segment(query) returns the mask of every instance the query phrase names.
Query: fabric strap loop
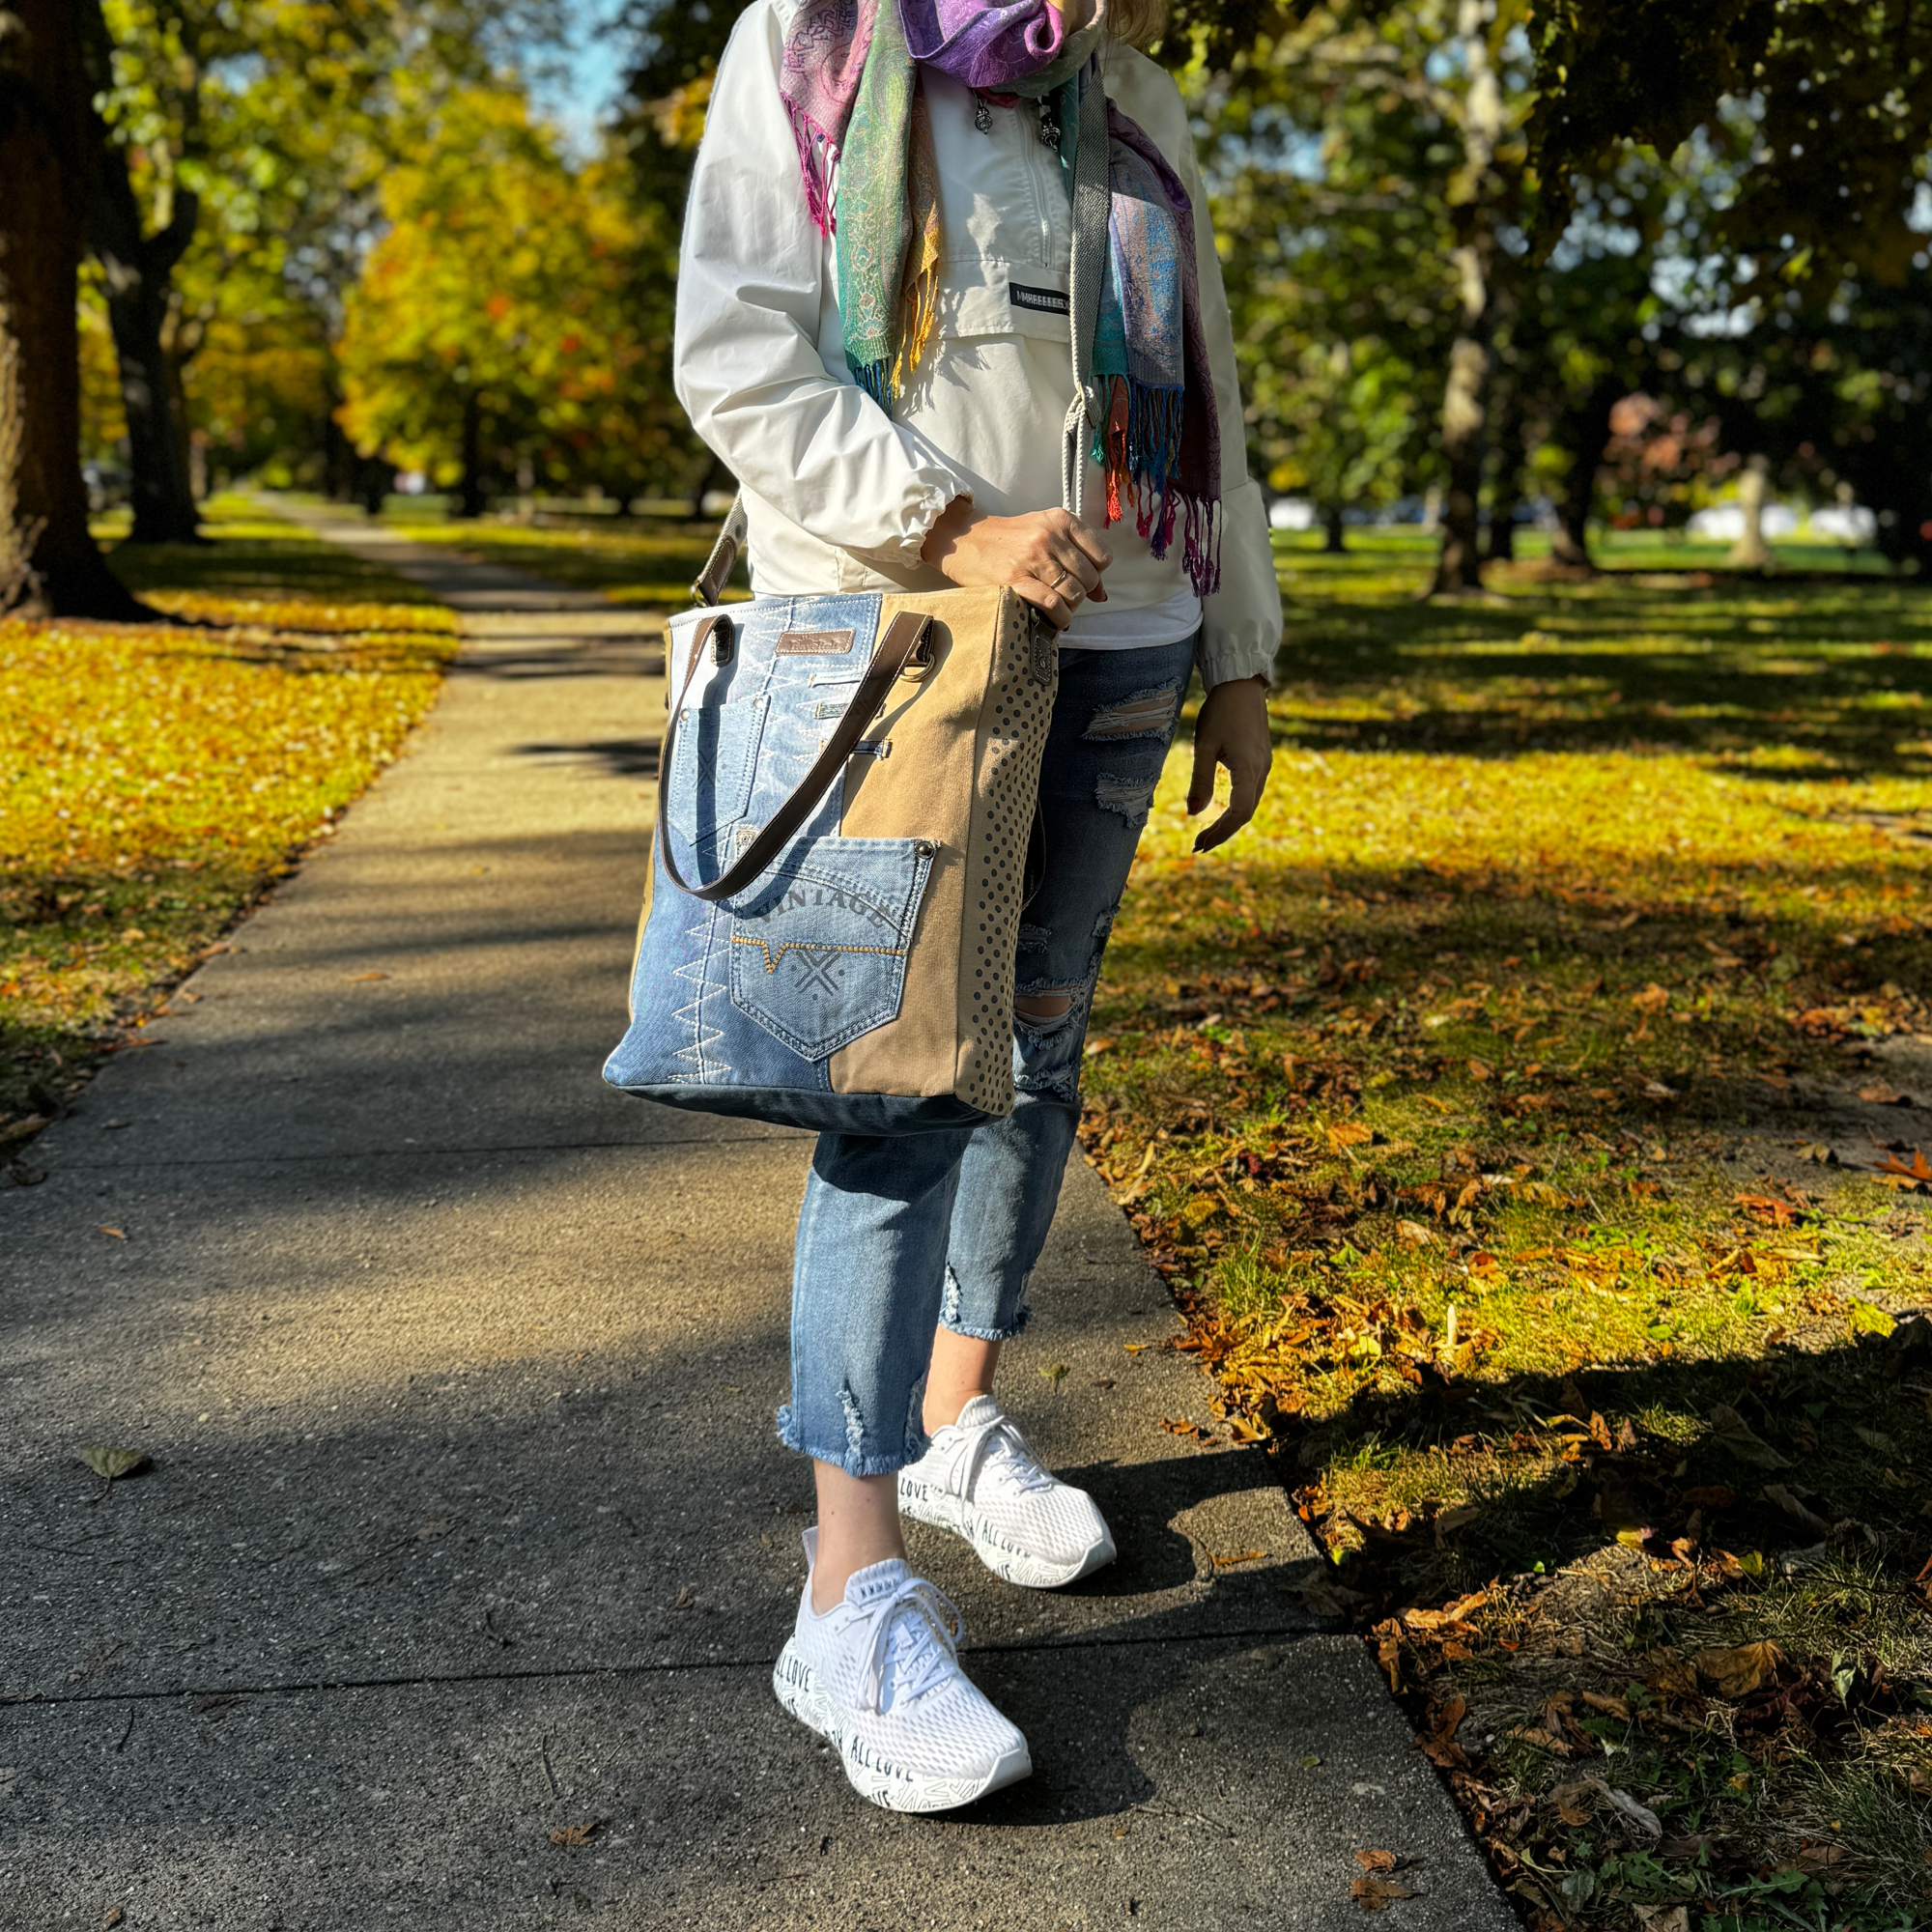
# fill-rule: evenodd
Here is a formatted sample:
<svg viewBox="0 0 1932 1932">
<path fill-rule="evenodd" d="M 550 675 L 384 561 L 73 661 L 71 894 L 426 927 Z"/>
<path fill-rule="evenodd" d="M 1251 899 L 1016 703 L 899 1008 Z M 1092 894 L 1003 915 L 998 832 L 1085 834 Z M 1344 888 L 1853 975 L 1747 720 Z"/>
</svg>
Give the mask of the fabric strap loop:
<svg viewBox="0 0 1932 1932">
<path fill-rule="evenodd" d="M 1072 229 L 1068 299 L 1073 394 L 1065 421 L 1063 465 L 1063 506 L 1078 521 L 1083 521 L 1086 463 L 1095 428 L 1106 415 L 1094 384 L 1093 357 L 1106 261 L 1110 207 L 1108 174 L 1109 140 L 1105 93 L 1097 62 L 1081 82 L 1072 188 Z"/>
<path fill-rule="evenodd" d="M 884 708 L 893 686 L 927 639 L 932 619 L 922 612 L 901 612 L 895 616 L 874 650 L 865 677 L 823 749 L 803 780 L 732 864 L 708 885 L 689 884 L 677 867 L 668 831 L 668 790 L 678 719 L 696 669 L 717 628 L 732 624 L 728 613 L 708 613 L 694 630 L 686 671 L 670 707 L 660 751 L 657 809 L 657 836 L 667 874 L 677 888 L 702 901 L 716 901 L 737 894 L 766 870 L 817 806 L 839 774 L 861 737 Z"/>
</svg>

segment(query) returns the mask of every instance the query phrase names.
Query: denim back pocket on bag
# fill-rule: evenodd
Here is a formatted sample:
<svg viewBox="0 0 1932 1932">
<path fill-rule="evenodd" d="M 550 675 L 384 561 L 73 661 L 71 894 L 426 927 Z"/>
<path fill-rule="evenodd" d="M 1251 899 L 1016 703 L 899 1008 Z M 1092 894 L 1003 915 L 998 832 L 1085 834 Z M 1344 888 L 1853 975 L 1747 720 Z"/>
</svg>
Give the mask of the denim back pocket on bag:
<svg viewBox="0 0 1932 1932">
<path fill-rule="evenodd" d="M 733 1006 L 800 1056 L 815 1062 L 897 1015 L 916 921 L 935 849 L 925 840 L 834 838 L 817 839 L 731 904 L 730 995 Z"/>
<path fill-rule="evenodd" d="M 687 844 L 700 847 L 703 862 L 717 861 L 719 837 L 742 820 L 751 806 L 770 697 L 762 695 L 724 703 L 690 703 L 679 713 L 668 783 L 668 814 L 672 828 Z"/>
</svg>

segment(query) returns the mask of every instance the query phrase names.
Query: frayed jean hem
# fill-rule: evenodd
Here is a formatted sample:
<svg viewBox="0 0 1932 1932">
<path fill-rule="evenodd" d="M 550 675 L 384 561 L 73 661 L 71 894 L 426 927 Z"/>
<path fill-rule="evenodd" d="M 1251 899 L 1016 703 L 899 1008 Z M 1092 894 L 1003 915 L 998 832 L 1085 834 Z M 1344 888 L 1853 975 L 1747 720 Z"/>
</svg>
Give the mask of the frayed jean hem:
<svg viewBox="0 0 1932 1932">
<path fill-rule="evenodd" d="M 930 1443 L 924 1433 L 909 1434 L 905 1449 L 897 1456 L 878 1454 L 865 1455 L 854 1452 L 842 1438 L 835 1447 L 820 1448 L 808 1441 L 799 1426 L 791 1404 L 781 1406 L 776 1419 L 776 1434 L 782 1446 L 860 1479 L 894 1475 L 922 1459 Z"/>
<path fill-rule="evenodd" d="M 1023 1333 L 1030 1324 L 1032 1314 L 1031 1308 L 1023 1308 L 1009 1325 L 990 1327 L 975 1326 L 942 1317 L 940 1325 L 952 1333 L 967 1338 L 988 1343 L 1002 1343 L 1015 1339 Z"/>
<path fill-rule="evenodd" d="M 1031 1279 L 1031 1270 L 1022 1277 L 1011 1299 L 1017 1304 L 1009 1323 L 975 1323 L 962 1319 L 967 1294 L 955 1269 L 949 1264 L 945 1275 L 945 1284 L 939 1314 L 939 1326 L 962 1337 L 989 1343 L 1002 1343 L 1018 1337 L 1030 1323 L 1032 1313 L 1024 1298 Z M 1007 1303 L 1005 1295 L 983 1296 L 975 1294 L 975 1308 L 997 1315 Z"/>
</svg>

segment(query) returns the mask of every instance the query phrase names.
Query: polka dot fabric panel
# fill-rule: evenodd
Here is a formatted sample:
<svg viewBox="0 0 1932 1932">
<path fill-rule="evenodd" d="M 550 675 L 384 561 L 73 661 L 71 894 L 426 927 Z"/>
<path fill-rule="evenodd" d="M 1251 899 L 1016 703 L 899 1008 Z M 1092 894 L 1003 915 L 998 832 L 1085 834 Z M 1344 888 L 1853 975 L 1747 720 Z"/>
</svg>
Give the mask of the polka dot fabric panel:
<svg viewBox="0 0 1932 1932">
<path fill-rule="evenodd" d="M 1023 905 L 1025 867 L 1042 754 L 1054 703 L 1058 657 L 1051 639 L 1037 638 L 1032 608 L 1010 592 L 1004 601 L 980 730 L 980 747 L 967 860 L 961 965 L 959 1096 L 989 1113 L 1006 1114 L 1011 1107 L 1012 1008 L 1015 948 Z"/>
</svg>

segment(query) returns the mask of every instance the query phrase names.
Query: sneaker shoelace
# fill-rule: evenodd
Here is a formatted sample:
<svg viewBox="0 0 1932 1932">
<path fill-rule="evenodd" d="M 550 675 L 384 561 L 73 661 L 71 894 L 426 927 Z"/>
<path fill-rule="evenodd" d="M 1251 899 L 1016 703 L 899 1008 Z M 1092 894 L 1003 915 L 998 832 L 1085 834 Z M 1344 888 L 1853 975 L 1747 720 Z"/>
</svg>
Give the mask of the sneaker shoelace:
<svg viewBox="0 0 1932 1932">
<path fill-rule="evenodd" d="M 883 1713 L 889 1674 L 895 1691 L 895 1700 L 914 1700 L 955 1668 L 958 1643 L 964 1634 L 963 1618 L 946 1595 L 926 1579 L 908 1576 L 887 1596 L 865 1607 L 870 1626 L 861 1678 L 867 1709 Z"/>
<path fill-rule="evenodd" d="M 1018 1428 L 1002 1413 L 963 1430 L 962 1493 L 971 1498 L 982 1470 L 1002 1480 L 1015 1492 L 1023 1494 L 1055 1488 L 1058 1480 L 1042 1467 Z"/>
</svg>

